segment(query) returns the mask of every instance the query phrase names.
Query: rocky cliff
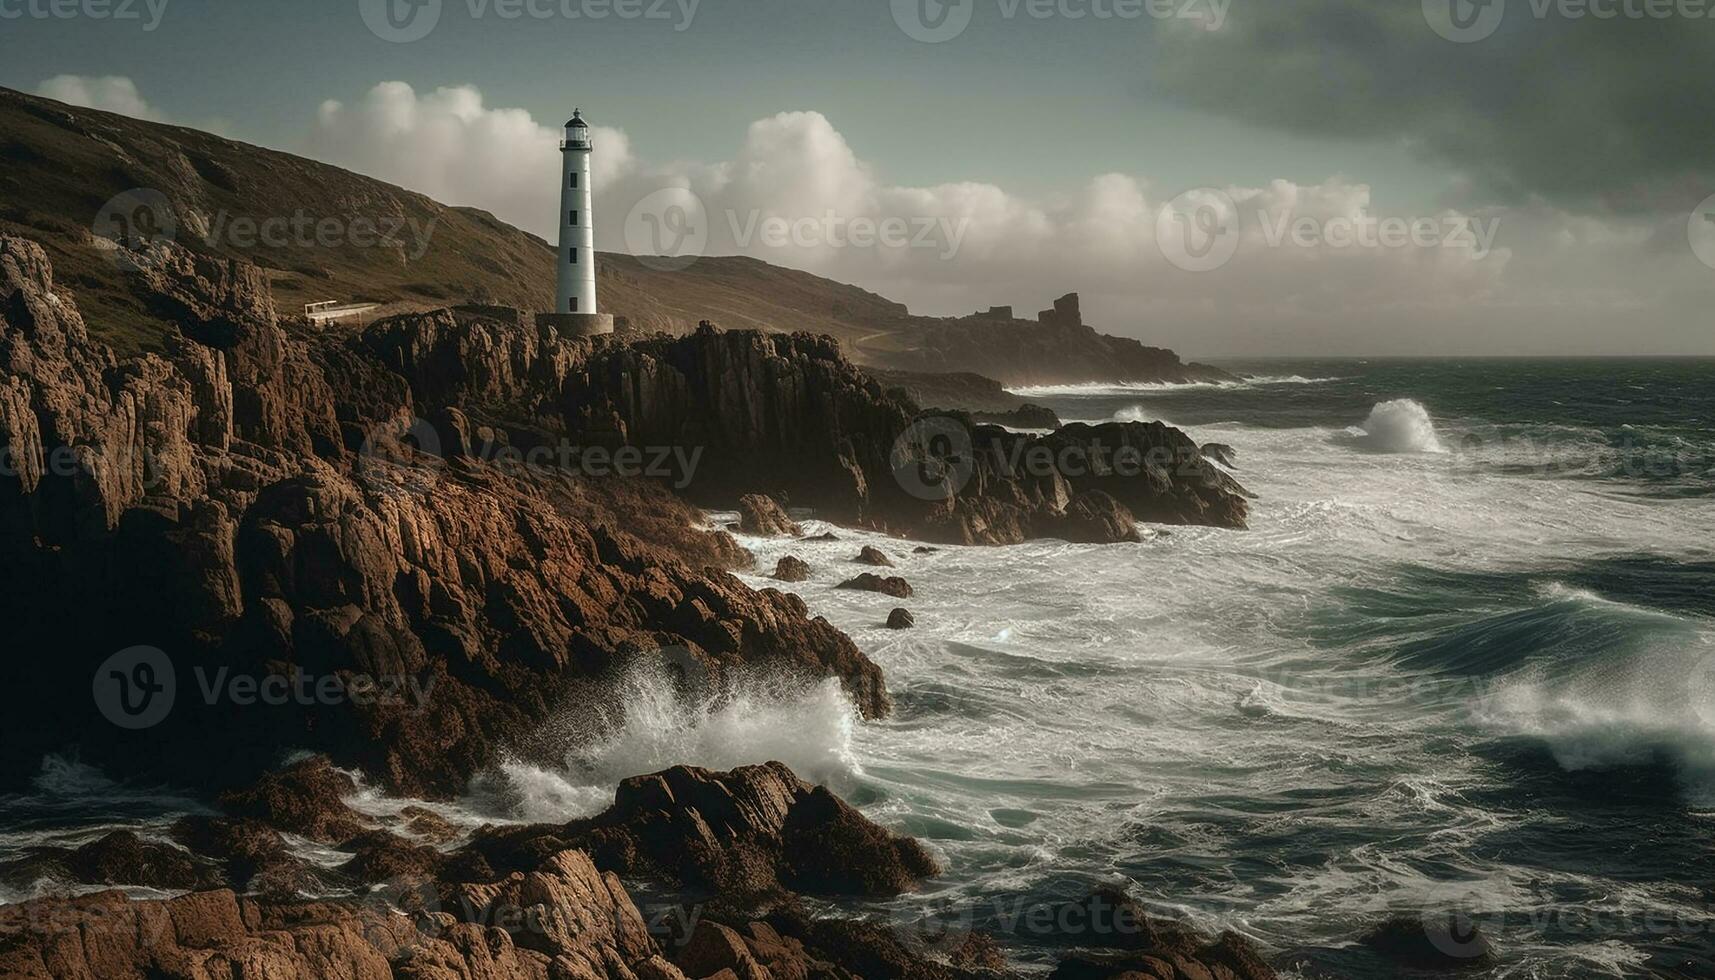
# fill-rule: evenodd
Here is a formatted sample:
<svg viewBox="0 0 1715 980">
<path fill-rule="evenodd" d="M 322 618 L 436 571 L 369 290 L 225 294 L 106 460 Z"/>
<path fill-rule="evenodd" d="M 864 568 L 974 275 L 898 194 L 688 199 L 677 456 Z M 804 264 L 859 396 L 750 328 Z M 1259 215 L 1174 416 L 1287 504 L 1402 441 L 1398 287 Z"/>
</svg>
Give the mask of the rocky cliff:
<svg viewBox="0 0 1715 980">
<path fill-rule="evenodd" d="M 91 338 L 76 305 L 34 243 L 0 238 L 0 553 L 0 612 L 16 626 L 4 668 L 8 690 L 25 691 L 0 750 L 0 775 L 16 783 L 48 752 L 75 745 L 87 760 L 138 777 L 163 771 L 212 784 L 249 777 L 290 749 L 322 749 L 402 793 L 454 793 L 505 746 L 522 750 L 571 685 L 672 647 L 713 675 L 758 666 L 806 677 L 841 676 L 863 713 L 883 714 L 889 706 L 879 669 L 793 595 L 752 591 L 718 568 L 694 567 L 685 558 L 741 557 L 728 538 L 693 530 L 699 517 L 651 481 L 531 474 L 445 448 L 431 456 L 409 437 L 423 399 L 496 396 L 511 391 L 511 349 L 496 341 L 485 358 L 470 350 L 446 375 L 434 371 L 441 335 L 425 326 L 404 342 L 388 326 L 363 339 L 320 345 L 285 332 L 255 267 L 163 248 L 136 285 L 183 324 L 161 353 L 122 359 Z M 130 708 L 166 700 L 171 710 L 128 731 L 99 715 L 90 687 L 113 675 Z M 289 677 L 332 686 L 340 697 L 234 697 L 225 684 Z M 104 657 L 152 647 L 146 671 L 132 659 L 99 672 Z M 573 355 L 559 344 L 517 356 L 537 366 Z M 400 697 L 354 697 L 356 683 L 389 683 Z M 507 335 L 526 349 L 537 339 Z"/>
<path fill-rule="evenodd" d="M 1248 509 L 1243 489 L 1181 432 L 1155 422 L 1066 427 L 1048 436 L 1017 435 L 958 413 L 922 413 L 901 390 L 886 391 L 843 358 L 832 340 L 812 336 L 724 332 L 707 325 L 691 336 L 653 339 L 594 350 L 583 368 L 568 377 L 561 402 L 568 426 L 634 446 L 698 446 L 706 451 L 695 481 L 686 491 L 695 500 L 726 503 L 749 491 L 761 491 L 832 518 L 933 540 L 969 544 L 1011 544 L 1039 536 L 1101 541 L 1134 539 L 1133 520 L 1243 528 Z M 1074 509 L 1082 514 L 1105 512 L 1101 522 L 1067 519 Z"/>
</svg>

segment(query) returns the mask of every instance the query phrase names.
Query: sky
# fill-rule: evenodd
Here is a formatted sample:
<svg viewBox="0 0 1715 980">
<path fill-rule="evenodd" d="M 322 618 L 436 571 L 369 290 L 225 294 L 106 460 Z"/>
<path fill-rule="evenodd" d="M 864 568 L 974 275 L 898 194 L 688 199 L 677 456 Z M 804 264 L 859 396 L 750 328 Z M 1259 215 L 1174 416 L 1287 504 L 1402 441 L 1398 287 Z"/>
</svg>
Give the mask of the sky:
<svg viewBox="0 0 1715 980">
<path fill-rule="evenodd" d="M 668 0 L 0 0 L 0 85 L 303 154 L 469 206 L 552 239 L 559 219 L 559 128 L 577 105 L 597 128 L 594 166 L 598 247 L 633 252 L 747 254 L 866 287 L 933 316 L 1011 304 L 1027 314 L 1074 290 L 1099 328 L 1198 355 L 1715 353 L 1715 84 L 1715 0 Z"/>
</svg>

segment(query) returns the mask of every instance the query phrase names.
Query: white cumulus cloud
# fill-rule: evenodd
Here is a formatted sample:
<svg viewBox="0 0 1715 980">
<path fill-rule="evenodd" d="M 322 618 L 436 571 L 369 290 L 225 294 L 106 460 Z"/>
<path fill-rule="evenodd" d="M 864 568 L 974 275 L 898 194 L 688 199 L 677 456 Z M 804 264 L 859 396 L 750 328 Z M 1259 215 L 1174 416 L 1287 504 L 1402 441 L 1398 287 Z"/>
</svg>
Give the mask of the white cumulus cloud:
<svg viewBox="0 0 1715 980">
<path fill-rule="evenodd" d="M 43 81 L 37 88 L 37 94 L 65 103 L 152 121 L 165 121 L 166 117 L 147 102 L 132 79 L 122 76 L 90 76 L 62 74 Z"/>
</svg>

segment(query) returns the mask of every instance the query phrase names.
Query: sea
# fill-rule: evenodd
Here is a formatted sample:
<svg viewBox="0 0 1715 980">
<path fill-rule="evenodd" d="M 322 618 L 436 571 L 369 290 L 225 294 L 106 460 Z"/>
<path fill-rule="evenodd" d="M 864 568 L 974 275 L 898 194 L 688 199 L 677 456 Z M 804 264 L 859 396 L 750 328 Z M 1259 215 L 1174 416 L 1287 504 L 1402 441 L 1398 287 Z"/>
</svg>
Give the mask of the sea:
<svg viewBox="0 0 1715 980">
<path fill-rule="evenodd" d="M 914 543 L 807 521 L 839 541 L 741 539 L 759 558 L 750 585 L 788 588 L 846 632 L 884 669 L 896 708 L 885 721 L 860 721 L 834 684 L 758 683 L 688 704 L 665 675 L 629 674 L 596 725 L 580 715 L 559 765 L 504 764 L 439 811 L 460 822 L 568 820 L 606 807 L 618 779 L 682 763 L 724 768 L 775 759 L 832 788 L 884 826 L 923 839 L 946 870 L 919 893 L 839 910 L 882 917 L 922 942 L 951 944 L 969 928 L 991 931 L 1021 969 L 1045 971 L 1095 923 L 1065 918 L 1062 905 L 1100 885 L 1123 887 L 1156 913 L 1254 939 L 1288 977 L 1391 977 L 1402 973 L 1360 941 L 1378 922 L 1401 915 L 1483 932 L 1499 956 L 1492 977 L 1715 976 L 1715 359 L 1350 359 L 1219 362 L 1247 381 L 1196 385 L 1080 385 L 1019 391 L 1071 421 L 1158 420 L 1232 449 L 1233 473 L 1254 496 L 1248 531 L 1144 525 L 1143 544 L 1073 545 L 1054 541 L 914 554 Z M 156 834 L 194 801 L 56 756 L 31 794 L 0 799 L 0 861 L 41 843 L 76 843 L 122 825 Z M 866 543 L 887 551 L 916 591 L 908 601 L 837 589 Z M 811 581 L 784 587 L 765 576 L 786 553 L 810 562 Z M 384 816 L 407 804 L 366 789 L 356 806 Z M 63 884 L 10 881 L 0 896 L 13 901 Z M 884 628 L 895 605 L 915 613 L 914 630 Z"/>
</svg>

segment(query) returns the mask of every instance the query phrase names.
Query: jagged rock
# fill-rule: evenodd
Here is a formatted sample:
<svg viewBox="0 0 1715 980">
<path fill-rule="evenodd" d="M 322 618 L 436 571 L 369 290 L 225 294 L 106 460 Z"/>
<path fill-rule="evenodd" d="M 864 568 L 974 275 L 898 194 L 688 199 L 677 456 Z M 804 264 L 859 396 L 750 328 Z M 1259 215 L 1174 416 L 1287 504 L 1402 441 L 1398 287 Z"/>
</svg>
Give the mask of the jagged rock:
<svg viewBox="0 0 1715 980">
<path fill-rule="evenodd" d="M 977 971 L 1000 972 L 1008 969 L 1008 962 L 993 937 L 987 933 L 973 932 L 968 934 L 949 955 L 949 963 L 956 968 Z"/>
<path fill-rule="evenodd" d="M 876 592 L 898 598 L 909 598 L 912 594 L 912 589 L 905 579 L 898 577 L 882 577 L 872 573 L 864 573 L 839 584 L 836 588 L 843 589 Z"/>
<path fill-rule="evenodd" d="M 754 591 L 718 569 L 752 562 L 729 536 L 694 529 L 691 508 L 647 481 L 531 475 L 472 454 L 479 445 L 543 438 L 528 421 L 564 417 L 555 379 L 573 375 L 593 347 L 496 320 L 417 316 L 379 323 L 361 336 L 294 337 L 278 326 L 259 270 L 159 247 L 137 287 L 184 323 L 185 336 L 166 338 L 165 351 L 123 361 L 90 337 L 68 293 L 57 292 L 43 250 L 17 238 L 0 238 L 0 447 L 20 463 L 0 484 L 0 614 L 21 625 L 15 643 L 55 646 L 64 657 L 9 659 L 3 679 L 16 690 L 81 692 L 78 697 L 44 696 L 18 708 L 14 736 L 0 744 L 0 785 L 20 785 L 54 747 L 76 739 L 88 761 L 141 777 L 193 778 L 214 789 L 252 782 L 261 767 L 293 750 L 320 751 L 405 796 L 453 795 L 508 743 L 528 740 L 573 686 L 607 675 L 617 663 L 669 645 L 689 649 L 715 672 L 778 668 L 803 677 L 838 675 L 866 716 L 884 714 L 888 703 L 878 667 L 794 596 Z M 176 669 L 177 697 L 165 719 L 141 731 L 119 729 L 87 694 L 99 663 L 143 639 L 160 646 Z M 396 696 L 358 700 L 345 686 L 268 703 L 196 692 L 210 678 L 253 682 L 294 678 L 387 686 Z M 464 454 L 438 455 L 415 437 L 417 416 L 456 420 Z M 494 397 L 526 420 L 496 425 L 474 400 Z M 173 761 L 193 755 L 204 763 L 191 774 Z"/>
<path fill-rule="evenodd" d="M 894 563 L 880 550 L 871 546 L 864 546 L 854 561 L 858 563 L 876 567 L 894 567 Z"/>
<path fill-rule="evenodd" d="M 431 880 L 446 864 L 446 855 L 435 847 L 406 840 L 383 829 L 369 832 L 342 844 L 342 849 L 354 852 L 353 857 L 338 867 L 339 871 L 357 880 L 365 882 L 395 882 L 410 881 L 419 882 Z"/>
<path fill-rule="evenodd" d="M 685 337 L 663 338 L 595 350 L 587 367 L 568 376 L 564 401 L 567 425 L 613 432 L 631 445 L 699 446 L 707 449 L 691 492 L 711 501 L 755 489 L 760 474 L 766 492 L 814 507 L 821 513 L 874 528 L 963 544 L 1006 544 L 1055 533 L 1054 525 L 1075 493 L 1101 489 L 1145 521 L 1243 527 L 1248 509 L 1241 486 L 1203 457 L 1188 436 L 1155 422 L 1067 426 L 1041 437 L 975 424 L 959 413 L 922 418 L 901 390 L 886 391 L 852 367 L 826 338 L 707 329 Z M 1042 463 L 1071 457 L 1077 465 L 1044 475 Z M 760 401 L 728 396 L 749 386 L 768 392 Z"/>
<path fill-rule="evenodd" d="M 469 847 L 496 868 L 523 867 L 544 851 L 572 845 L 589 851 L 600 867 L 623 875 L 655 877 L 673 884 L 742 898 L 785 891 L 817 894 L 887 896 L 914 889 L 921 879 L 940 873 L 935 861 L 917 841 L 894 835 L 868 820 L 825 788 L 802 783 L 784 764 L 771 763 L 722 773 L 683 766 L 623 781 L 612 807 L 596 817 L 557 828 L 530 828 L 479 835 Z"/>
<path fill-rule="evenodd" d="M 195 853 L 207 856 L 223 863 L 228 882 L 236 889 L 268 894 L 292 895 L 300 891 L 316 891 L 321 884 L 318 873 L 289 852 L 279 832 L 259 819 L 194 815 L 181 818 L 172 827 L 173 838 Z"/>
<path fill-rule="evenodd" d="M 437 845 L 450 843 L 461 835 L 460 830 L 449 821 L 435 812 L 420 806 L 407 806 L 401 810 L 400 815 L 405 821 L 405 829 L 410 833 Z"/>
<path fill-rule="evenodd" d="M 938 553 L 941 549 L 929 546 L 918 546 L 913 549 L 913 553 L 919 555 Z"/>
<path fill-rule="evenodd" d="M 1229 445 L 1217 443 L 1210 443 L 1202 445 L 1201 450 L 1203 455 L 1220 463 L 1229 468 L 1237 468 L 1237 451 Z"/>
<path fill-rule="evenodd" d="M 1052 523 L 1057 536 L 1074 543 L 1095 543 L 1138 542 L 1142 540 L 1130 511 L 1108 494 L 1097 489 L 1077 494 L 1067 506 L 1063 514 Z"/>
<path fill-rule="evenodd" d="M 801 526 L 791 520 L 775 500 L 765 495 L 749 494 L 740 498 L 738 507 L 740 515 L 739 529 L 742 533 L 762 537 L 788 536 L 793 537 L 802 537 L 804 532 Z"/>
<path fill-rule="evenodd" d="M 914 615 L 904 608 L 896 608 L 891 611 L 886 624 L 890 630 L 904 630 L 913 628 L 915 624 Z"/>
<path fill-rule="evenodd" d="M 221 799 L 222 804 L 238 816 L 262 820 L 273 826 L 319 841 L 337 844 L 347 841 L 372 828 L 373 823 L 346 805 L 345 800 L 357 792 L 358 787 L 350 776 L 336 770 L 326 757 L 320 756 L 301 761 L 283 770 L 268 773 L 250 787 L 225 793 Z"/>
<path fill-rule="evenodd" d="M 781 582 L 795 583 L 807 581 L 811 573 L 810 565 L 795 556 L 784 556 L 779 560 L 773 577 Z"/>
<path fill-rule="evenodd" d="M 1480 925 L 1456 913 L 1395 916 L 1381 923 L 1363 937 L 1362 943 L 1398 964 L 1416 969 L 1439 971 L 1474 969 L 1493 966 L 1496 956 L 1494 947 Z"/>
<path fill-rule="evenodd" d="M 1075 925 L 1077 931 L 1055 938 L 1084 949 L 1063 957 L 1050 976 L 1052 980 L 1108 980 L 1121 977 L 1173 980 L 1177 977 L 1231 977 L 1237 980 L 1276 980 L 1277 975 L 1248 941 L 1230 930 L 1211 940 L 1182 925 L 1153 917 L 1124 892 L 1105 887 L 1062 911 L 1055 921 Z"/>
<path fill-rule="evenodd" d="M 1008 412 L 972 412 L 973 419 L 980 422 L 1020 429 L 1040 429 L 1053 430 L 1059 428 L 1061 424 L 1060 418 L 1051 408 L 1027 403 Z"/>
<path fill-rule="evenodd" d="M 220 869 L 168 844 L 146 840 L 127 830 L 113 832 L 74 849 L 40 848 L 32 855 L 0 867 L 0 874 L 24 880 L 47 877 L 64 878 L 85 884 L 144 886 L 165 889 L 190 889 L 219 887 L 226 882 Z"/>
<path fill-rule="evenodd" d="M 585 854 L 565 850 L 530 870 L 491 884 L 450 886 L 444 899 L 432 892 L 383 890 L 361 900 L 311 902 L 240 898 L 226 890 L 195 893 L 164 901 L 132 901 L 117 892 L 0 906 L 0 975 L 22 978 L 99 977 L 103 978 L 268 976 L 271 980 L 309 980 L 337 976 L 357 979 L 479 977 L 489 980 L 545 980 L 550 974 L 607 980 L 685 980 L 683 974 L 666 963 L 638 911 L 615 877 L 598 873 Z M 415 916 L 402 915 L 394 901 L 407 892 L 419 903 Z"/>
<path fill-rule="evenodd" d="M 840 540 L 839 536 L 830 531 L 822 534 L 805 538 L 806 541 L 819 542 L 831 542 Z"/>
</svg>

